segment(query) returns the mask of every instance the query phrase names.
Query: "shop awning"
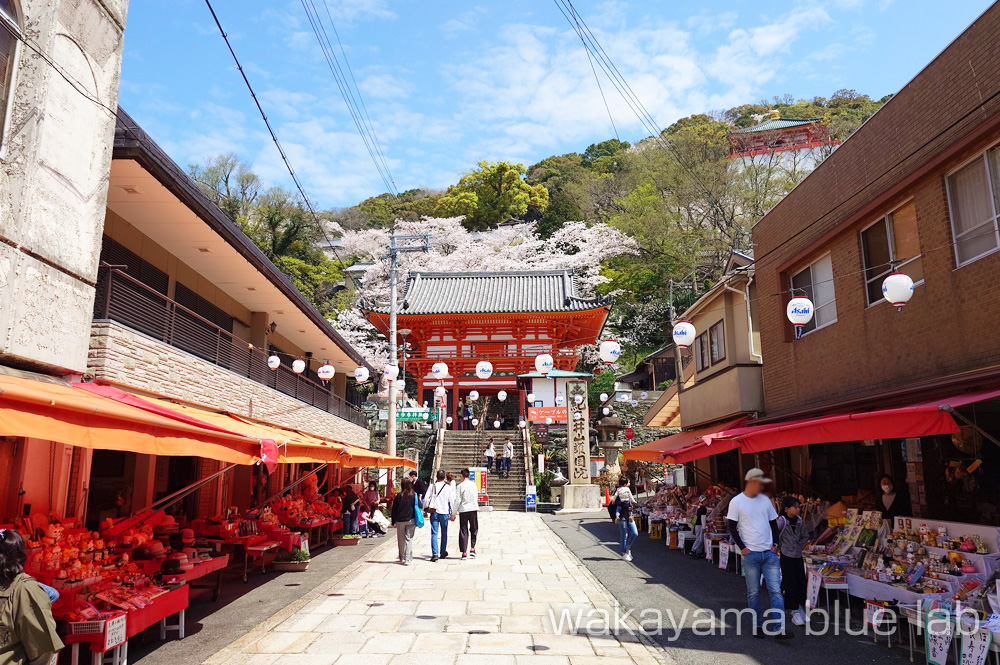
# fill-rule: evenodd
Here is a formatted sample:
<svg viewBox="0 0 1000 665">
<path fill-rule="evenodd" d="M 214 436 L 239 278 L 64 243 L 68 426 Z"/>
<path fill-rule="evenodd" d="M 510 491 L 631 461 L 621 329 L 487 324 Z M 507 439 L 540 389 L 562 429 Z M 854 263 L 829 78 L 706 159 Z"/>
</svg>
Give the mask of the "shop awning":
<svg viewBox="0 0 1000 665">
<path fill-rule="evenodd" d="M 721 431 L 731 429 L 738 426 L 744 422 L 746 418 L 739 418 L 723 424 L 677 433 L 622 452 L 625 459 L 653 462 L 665 462 L 677 452 L 703 442 L 703 437 L 715 434 Z"/>
<path fill-rule="evenodd" d="M 815 418 L 761 425 L 737 427 L 706 437 L 704 442 L 713 444 L 711 448 L 720 443 L 736 442 L 745 454 L 801 445 L 882 439 L 906 438 L 958 433 L 959 428 L 948 409 L 994 398 L 1000 397 L 1000 390 L 969 393 L 920 403 L 904 407 L 862 412 L 844 413 Z M 708 454 L 716 454 L 715 449 Z"/>
<path fill-rule="evenodd" d="M 0 435 L 38 438 L 87 448 L 128 451 L 145 454 L 172 456 L 196 456 L 242 464 L 252 464 L 260 457 L 260 441 L 238 434 L 222 432 L 132 406 L 74 387 L 70 383 L 0 374 Z"/>
</svg>

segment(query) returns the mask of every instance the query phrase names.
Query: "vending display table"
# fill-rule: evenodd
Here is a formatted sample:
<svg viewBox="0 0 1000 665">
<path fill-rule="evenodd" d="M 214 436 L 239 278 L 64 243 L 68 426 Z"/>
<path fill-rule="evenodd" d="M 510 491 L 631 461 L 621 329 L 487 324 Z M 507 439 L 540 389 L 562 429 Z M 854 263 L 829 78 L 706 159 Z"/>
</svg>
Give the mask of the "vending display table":
<svg viewBox="0 0 1000 665">
<path fill-rule="evenodd" d="M 174 581 L 187 582 L 191 588 L 200 589 L 213 589 L 213 602 L 217 601 L 221 591 L 222 579 L 222 571 L 228 566 L 230 559 L 230 555 L 226 554 L 221 556 L 215 557 L 195 566 L 192 570 L 175 575 L 166 576 L 166 581 Z M 216 578 L 214 583 L 205 585 L 195 585 L 191 584 L 192 581 L 212 574 L 216 572 Z"/>
</svg>

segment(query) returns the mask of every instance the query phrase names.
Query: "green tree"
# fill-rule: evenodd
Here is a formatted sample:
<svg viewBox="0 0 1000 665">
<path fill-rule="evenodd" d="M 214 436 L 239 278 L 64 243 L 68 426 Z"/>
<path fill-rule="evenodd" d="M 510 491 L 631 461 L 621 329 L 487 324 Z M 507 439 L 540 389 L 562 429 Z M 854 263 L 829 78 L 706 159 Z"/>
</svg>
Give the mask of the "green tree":
<svg viewBox="0 0 1000 665">
<path fill-rule="evenodd" d="M 217 155 L 206 161 L 205 165 L 189 164 L 189 175 L 209 198 L 218 205 L 231 220 L 242 226 L 247 224 L 262 186 L 259 178 L 252 170 L 249 164 L 240 160 L 236 154 L 231 152 Z"/>
<path fill-rule="evenodd" d="M 528 184 L 523 178 L 527 171 L 523 165 L 506 162 L 492 163 L 484 160 L 478 163 L 478 168 L 463 175 L 457 185 L 452 185 L 437 203 L 433 214 L 443 217 L 465 215 L 463 225 L 471 231 L 480 231 L 495 227 L 509 217 L 523 217 L 531 207 L 542 212 L 548 207 L 549 195 L 544 186 Z"/>
<path fill-rule="evenodd" d="M 617 155 L 627 150 L 631 145 L 627 142 L 623 142 L 617 139 L 610 139 L 605 141 L 588 146 L 582 155 L 581 164 L 584 168 L 592 168 L 597 160 L 602 157 L 609 157 Z"/>
</svg>

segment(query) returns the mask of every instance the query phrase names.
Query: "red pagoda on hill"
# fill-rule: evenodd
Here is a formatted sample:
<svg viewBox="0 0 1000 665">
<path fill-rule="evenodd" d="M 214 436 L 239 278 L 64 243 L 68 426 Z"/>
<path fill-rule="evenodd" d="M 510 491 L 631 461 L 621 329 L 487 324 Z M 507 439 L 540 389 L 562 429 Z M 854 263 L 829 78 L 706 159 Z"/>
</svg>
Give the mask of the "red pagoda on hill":
<svg viewBox="0 0 1000 665">
<path fill-rule="evenodd" d="M 782 118 L 777 110 L 772 110 L 768 119 L 750 127 L 729 132 L 730 153 L 726 158 L 750 157 L 771 152 L 786 151 L 809 150 L 828 145 L 836 145 L 840 142 L 831 141 L 828 125 L 821 118 L 803 119 Z"/>
</svg>

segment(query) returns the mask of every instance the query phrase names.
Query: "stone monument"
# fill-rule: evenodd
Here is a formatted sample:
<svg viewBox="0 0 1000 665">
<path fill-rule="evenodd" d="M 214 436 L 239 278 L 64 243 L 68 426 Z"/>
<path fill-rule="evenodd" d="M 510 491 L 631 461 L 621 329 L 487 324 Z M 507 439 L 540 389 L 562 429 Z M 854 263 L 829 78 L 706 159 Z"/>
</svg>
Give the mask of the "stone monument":
<svg viewBox="0 0 1000 665">
<path fill-rule="evenodd" d="M 589 510 L 598 510 L 602 505 L 600 487 L 591 483 L 590 475 L 589 410 L 587 395 L 587 382 L 580 380 L 573 380 L 566 383 L 568 468 L 569 484 L 563 487 L 562 496 L 562 509 Z"/>
</svg>

